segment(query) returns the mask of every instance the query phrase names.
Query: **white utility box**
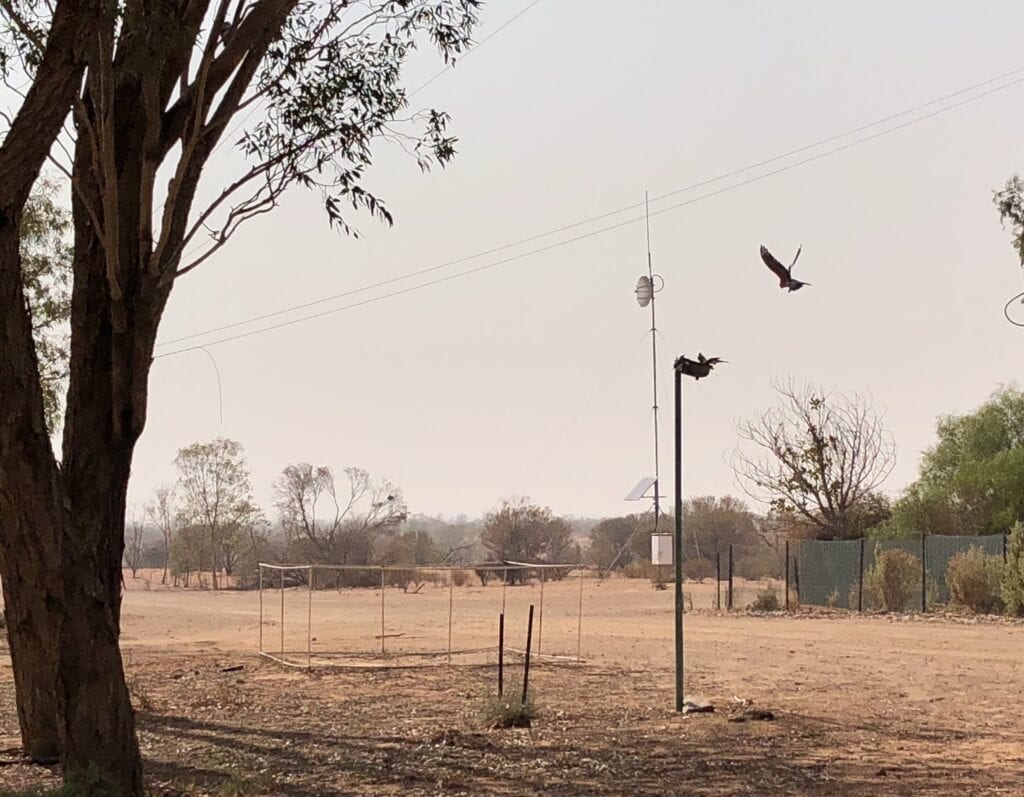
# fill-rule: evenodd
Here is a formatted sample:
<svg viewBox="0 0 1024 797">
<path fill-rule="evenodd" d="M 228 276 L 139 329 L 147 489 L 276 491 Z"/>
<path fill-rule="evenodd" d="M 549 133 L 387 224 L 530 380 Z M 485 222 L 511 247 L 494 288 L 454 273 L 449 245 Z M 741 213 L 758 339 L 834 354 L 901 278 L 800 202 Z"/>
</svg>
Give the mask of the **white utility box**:
<svg viewBox="0 0 1024 797">
<path fill-rule="evenodd" d="M 673 534 L 651 534 L 651 560 L 653 565 L 673 565 Z"/>
</svg>

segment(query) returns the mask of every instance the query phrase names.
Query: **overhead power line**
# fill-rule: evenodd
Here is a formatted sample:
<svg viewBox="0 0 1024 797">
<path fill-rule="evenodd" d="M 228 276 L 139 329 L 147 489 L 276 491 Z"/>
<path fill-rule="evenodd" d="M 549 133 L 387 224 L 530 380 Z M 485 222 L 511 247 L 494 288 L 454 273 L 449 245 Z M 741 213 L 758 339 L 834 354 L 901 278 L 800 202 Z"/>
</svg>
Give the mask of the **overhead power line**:
<svg viewBox="0 0 1024 797">
<path fill-rule="evenodd" d="M 342 292 L 198 332 L 160 342 L 157 346 L 165 346 L 225 331 L 363 293 L 504 251 L 643 207 L 643 202 L 626 206 L 492 248 Z M 1000 75 L 901 111 L 769 158 L 673 190 L 654 197 L 651 201 L 658 202 L 771 164 L 859 133 L 984 87 L 1024 71 L 1023 66 Z"/>
<path fill-rule="evenodd" d="M 642 207 L 644 203 L 635 203 L 621 208 L 470 255 L 298 305 L 162 342 L 158 345 L 165 346 L 214 334 L 380 288 L 513 248 L 602 220 Z M 459 272 L 327 310 L 210 341 L 203 345 L 215 345 L 272 331 L 359 307 L 466 276 L 539 254 L 642 221 L 644 216 L 637 216 Z M 651 212 L 652 216 L 661 215 L 763 180 L 836 154 L 928 120 L 1023 83 L 1024 77 L 1020 77 L 901 123 L 752 177 Z M 730 178 L 865 131 L 1023 72 L 1024 66 L 972 86 L 787 152 L 654 197 L 651 201 L 658 202 Z M 195 345 L 155 355 L 161 357 L 196 350 Z"/>
</svg>

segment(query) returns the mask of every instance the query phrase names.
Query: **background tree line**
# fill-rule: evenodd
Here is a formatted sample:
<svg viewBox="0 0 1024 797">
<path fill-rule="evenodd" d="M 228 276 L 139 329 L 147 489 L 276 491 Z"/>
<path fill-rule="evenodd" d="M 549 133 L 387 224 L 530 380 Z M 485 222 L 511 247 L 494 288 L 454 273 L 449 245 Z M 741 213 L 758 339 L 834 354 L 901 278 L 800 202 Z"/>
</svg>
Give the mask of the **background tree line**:
<svg viewBox="0 0 1024 797">
<path fill-rule="evenodd" d="M 179 476 L 176 482 L 158 486 L 144 507 L 129 509 L 125 523 L 124 565 L 136 577 L 141 569 L 160 569 L 160 584 L 217 589 L 226 586 L 252 588 L 258 580 L 258 561 L 303 564 L 407 567 L 513 562 L 585 564 L 634 575 L 649 574 L 651 513 L 593 520 L 565 517 L 524 497 L 505 501 L 480 518 L 410 515 L 400 487 L 357 467 L 346 467 L 337 474 L 328 466 L 301 462 L 285 466 L 273 484 L 274 506 L 270 516 L 255 502 L 243 446 L 235 440 L 219 438 L 181 448 L 174 461 Z M 715 553 L 734 545 L 740 574 L 753 578 L 779 574 L 778 534 L 736 497 L 702 496 L 685 502 L 687 574 L 705 578 Z M 372 586 L 379 584 L 378 573 L 351 571 L 344 576 L 324 573 L 321 585 Z M 660 527 L 671 530 L 672 516 L 663 516 Z"/>
</svg>

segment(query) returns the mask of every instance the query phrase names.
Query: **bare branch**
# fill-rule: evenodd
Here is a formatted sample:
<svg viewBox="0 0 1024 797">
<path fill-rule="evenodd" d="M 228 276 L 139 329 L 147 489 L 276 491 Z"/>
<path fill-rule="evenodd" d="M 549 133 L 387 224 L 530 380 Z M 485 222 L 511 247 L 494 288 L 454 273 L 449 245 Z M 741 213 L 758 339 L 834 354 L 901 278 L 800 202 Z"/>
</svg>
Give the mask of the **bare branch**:
<svg viewBox="0 0 1024 797">
<path fill-rule="evenodd" d="M 733 454 L 732 466 L 741 486 L 751 498 L 769 505 L 775 514 L 800 518 L 816 527 L 824 538 L 843 538 L 856 532 L 854 514 L 888 476 L 895 464 L 895 446 L 880 417 L 867 399 L 856 393 L 850 396 L 824 391 L 809 384 L 801 388 L 789 383 L 774 386 L 782 399 L 779 405 L 741 423 L 738 431 L 743 442 Z"/>
</svg>

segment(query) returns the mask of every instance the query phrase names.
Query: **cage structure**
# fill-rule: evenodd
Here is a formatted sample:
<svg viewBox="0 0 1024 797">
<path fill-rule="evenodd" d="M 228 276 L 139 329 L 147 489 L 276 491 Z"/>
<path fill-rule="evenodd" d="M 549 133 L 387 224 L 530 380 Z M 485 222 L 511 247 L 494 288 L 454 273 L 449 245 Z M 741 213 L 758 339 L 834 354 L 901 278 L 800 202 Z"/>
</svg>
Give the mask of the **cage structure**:
<svg viewBox="0 0 1024 797">
<path fill-rule="evenodd" d="M 593 582 L 594 570 L 583 565 L 505 562 L 429 567 L 259 563 L 258 655 L 285 666 L 309 669 L 316 667 L 415 667 L 447 665 L 489 665 L 497 662 L 499 616 L 505 616 L 505 656 L 524 656 L 529 606 L 536 607 L 530 657 L 535 661 L 583 664 L 583 615 L 588 583 Z"/>
</svg>

